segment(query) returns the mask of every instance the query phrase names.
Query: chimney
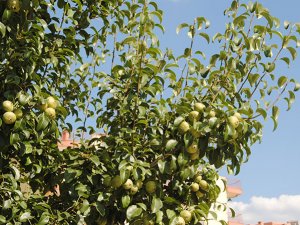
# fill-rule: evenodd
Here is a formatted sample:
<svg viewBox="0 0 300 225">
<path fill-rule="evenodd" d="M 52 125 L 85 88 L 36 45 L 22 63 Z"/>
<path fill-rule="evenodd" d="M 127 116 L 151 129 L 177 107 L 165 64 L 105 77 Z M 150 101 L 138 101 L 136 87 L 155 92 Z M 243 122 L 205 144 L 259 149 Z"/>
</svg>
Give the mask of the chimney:
<svg viewBox="0 0 300 225">
<path fill-rule="evenodd" d="M 63 130 L 62 135 L 62 141 L 68 141 L 70 137 L 70 135 L 68 131 L 69 130 Z"/>
</svg>

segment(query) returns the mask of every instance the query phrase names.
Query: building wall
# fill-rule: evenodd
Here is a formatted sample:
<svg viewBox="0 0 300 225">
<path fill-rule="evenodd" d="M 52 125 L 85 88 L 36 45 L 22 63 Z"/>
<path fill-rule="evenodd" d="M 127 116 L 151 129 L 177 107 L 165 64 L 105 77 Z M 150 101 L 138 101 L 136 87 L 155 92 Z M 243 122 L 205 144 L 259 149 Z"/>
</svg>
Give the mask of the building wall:
<svg viewBox="0 0 300 225">
<path fill-rule="evenodd" d="M 211 207 L 211 211 L 213 211 L 217 216 L 216 220 L 212 214 L 211 213 L 208 217 L 209 221 L 208 221 L 207 225 L 222 225 L 222 223 L 220 221 L 224 220 L 222 221 L 228 222 L 227 204 L 228 202 L 227 193 L 226 188 L 224 184 L 224 179 L 225 181 L 227 180 L 223 177 L 220 177 L 217 181 L 217 185 L 219 186 L 221 191 L 217 199 L 217 202 Z"/>
</svg>

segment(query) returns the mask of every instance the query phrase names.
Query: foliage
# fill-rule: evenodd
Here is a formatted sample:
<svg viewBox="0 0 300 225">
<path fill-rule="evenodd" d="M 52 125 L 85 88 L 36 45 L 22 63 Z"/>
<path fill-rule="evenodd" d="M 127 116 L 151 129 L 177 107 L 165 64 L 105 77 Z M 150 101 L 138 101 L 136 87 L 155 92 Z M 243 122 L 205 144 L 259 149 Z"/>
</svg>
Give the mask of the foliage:
<svg viewBox="0 0 300 225">
<path fill-rule="evenodd" d="M 155 2 L 144 0 L 107 0 L 86 1 L 72 0 L 1 1 L 0 44 L 1 53 L 0 78 L 0 102 L 4 104 L 1 110 L 0 131 L 0 201 L 3 206 L 0 210 L 0 224 L 124 224 L 125 220 L 132 224 L 182 224 L 186 223 L 197 224 L 206 220 L 211 204 L 215 202 L 220 190 L 216 183 L 219 168 L 227 166 L 229 172 L 238 173 L 243 162 L 248 160 L 251 145 L 262 139 L 262 118 L 271 117 L 276 130 L 279 111 L 278 102 L 282 99 L 286 100 L 289 109 L 300 86 L 292 79 L 278 74 L 279 59 L 289 65 L 296 57 L 297 51 L 293 46 L 299 46 L 300 25 L 286 22 L 281 30 L 279 20 L 271 15 L 260 3 L 244 3 L 234 0 L 225 12 L 229 19 L 225 31 L 210 37 L 205 31 L 211 23 L 203 17 L 196 18 L 192 24 L 184 23 L 178 26 L 177 33 L 186 28 L 191 41 L 182 55 L 175 57 L 170 49 L 160 50 L 158 34 L 164 31 L 162 20 L 163 13 Z M 57 144 L 62 129 L 76 130 L 81 141 L 80 146 L 59 151 Z M 206 60 L 202 49 L 195 49 L 195 42 L 201 40 L 213 45 L 219 51 Z M 90 139 L 87 134 L 104 133 L 101 137 Z"/>
</svg>

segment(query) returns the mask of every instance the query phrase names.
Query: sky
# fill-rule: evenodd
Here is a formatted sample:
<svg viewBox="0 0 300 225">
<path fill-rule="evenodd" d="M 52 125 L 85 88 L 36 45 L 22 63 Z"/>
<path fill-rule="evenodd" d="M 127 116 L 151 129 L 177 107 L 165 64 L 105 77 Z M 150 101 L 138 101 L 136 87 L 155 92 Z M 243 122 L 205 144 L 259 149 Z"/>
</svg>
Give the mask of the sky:
<svg viewBox="0 0 300 225">
<path fill-rule="evenodd" d="M 273 125 L 270 119 L 265 124 L 262 143 L 252 146 L 252 155 L 247 163 L 242 166 L 241 171 L 234 179 L 240 179 L 244 193 L 230 204 L 242 214 L 244 223 L 255 223 L 259 221 L 276 221 L 285 222 L 289 220 L 300 220 L 300 146 L 300 134 L 299 130 L 300 126 L 300 92 L 296 94 L 296 101 L 290 111 L 285 111 L 286 105 L 282 104 L 279 119 L 279 128 L 273 133 Z M 161 1 L 157 1 L 164 12 L 164 25 L 166 29 L 166 33 L 162 36 L 161 45 L 172 48 L 175 53 L 181 53 L 184 48 L 188 46 L 188 38 L 183 35 L 176 35 L 175 31 L 178 24 L 185 22 L 192 23 L 194 17 L 203 16 L 210 20 L 211 26 L 209 30 L 212 34 L 224 30 L 225 24 L 225 18 L 223 14 L 224 9 L 229 5 L 231 1 L 225 0 L 165 0 Z M 300 0 L 261 0 L 260 2 L 270 10 L 271 14 L 279 18 L 282 23 L 286 20 L 293 22 L 300 22 Z M 300 57 L 291 65 L 290 69 L 283 69 L 277 72 L 300 80 Z M 204 44 L 203 49 L 204 52 L 211 52 L 211 48 L 207 48 Z M 241 1 L 247 3 L 249 1 Z"/>
</svg>

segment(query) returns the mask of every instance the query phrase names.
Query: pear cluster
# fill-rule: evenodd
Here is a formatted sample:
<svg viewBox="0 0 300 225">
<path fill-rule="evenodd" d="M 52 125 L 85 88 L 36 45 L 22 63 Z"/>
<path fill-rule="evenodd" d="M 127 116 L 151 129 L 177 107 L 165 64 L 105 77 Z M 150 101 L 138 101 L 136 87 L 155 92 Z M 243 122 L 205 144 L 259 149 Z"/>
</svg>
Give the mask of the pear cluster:
<svg viewBox="0 0 300 225">
<path fill-rule="evenodd" d="M 57 105 L 58 105 L 56 99 L 51 96 L 47 97 L 47 98 L 45 103 L 40 105 L 40 109 L 45 112 L 46 115 L 51 119 L 55 119 L 56 115 L 56 111 Z"/>
<path fill-rule="evenodd" d="M 199 159 L 200 155 L 199 140 L 202 136 L 205 136 L 205 132 L 203 133 L 199 129 L 205 122 L 210 130 L 218 129 L 223 124 L 227 124 L 231 129 L 230 138 L 235 139 L 238 137 L 238 131 L 241 123 L 243 119 L 240 113 L 236 112 L 229 116 L 219 110 L 218 111 L 212 108 L 206 104 L 199 102 L 195 102 L 191 111 L 184 117 L 182 116 L 177 117 L 174 121 L 174 126 L 176 127 L 180 134 L 184 135 L 187 134 L 191 134 L 194 140 L 186 147 L 186 151 L 189 155 L 191 160 Z"/>
<path fill-rule="evenodd" d="M 140 180 L 136 180 L 138 181 L 134 182 L 130 179 L 127 179 L 124 183 L 122 180 L 121 176 L 117 175 L 110 180 L 104 182 L 106 186 L 110 186 L 114 189 L 118 189 L 122 188 L 126 191 L 131 195 L 135 195 L 142 187 L 143 186 L 143 182 Z M 148 181 L 145 186 L 147 193 L 151 194 L 155 192 L 156 188 L 156 183 L 153 181 Z"/>
<path fill-rule="evenodd" d="M 2 118 L 4 123 L 8 125 L 11 125 L 15 123 L 17 119 L 19 119 L 23 117 L 23 113 L 21 109 L 19 108 L 15 108 L 14 103 L 8 100 L 6 100 L 2 102 L 2 108 L 4 112 L 3 116 Z"/>
</svg>

